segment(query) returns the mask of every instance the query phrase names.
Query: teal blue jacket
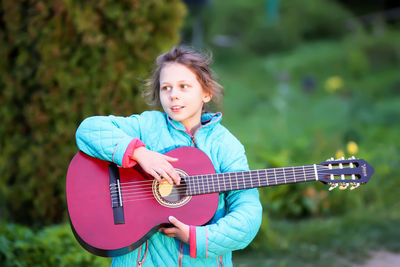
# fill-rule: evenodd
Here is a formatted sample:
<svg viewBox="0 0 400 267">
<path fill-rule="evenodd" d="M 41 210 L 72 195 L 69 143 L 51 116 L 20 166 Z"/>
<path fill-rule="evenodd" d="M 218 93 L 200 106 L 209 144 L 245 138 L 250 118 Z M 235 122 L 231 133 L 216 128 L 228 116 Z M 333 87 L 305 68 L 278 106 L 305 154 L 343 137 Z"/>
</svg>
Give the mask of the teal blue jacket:
<svg viewBox="0 0 400 267">
<path fill-rule="evenodd" d="M 222 116 L 221 112 L 213 114 L 207 113 L 201 116 L 202 125 L 193 136 L 188 132 L 182 124 L 169 118 L 166 114 L 156 111 L 147 111 L 139 115 L 133 115 L 129 117 L 105 116 L 89 117 L 82 122 L 77 131 L 76 138 L 79 149 L 89 155 L 105 160 L 114 162 L 121 166 L 127 148 L 134 138 L 140 139 L 148 149 L 161 153 L 165 153 L 173 149 L 183 146 L 195 146 L 207 154 L 214 166 L 216 173 L 244 171 L 249 169 L 243 145 L 220 123 Z M 186 244 L 175 238 L 168 237 L 161 233 L 156 233 L 148 240 L 148 250 L 145 243 L 139 248 L 127 254 L 113 259 L 112 266 L 136 266 L 137 262 L 145 257 L 144 266 L 232 266 L 232 251 L 245 248 L 253 239 L 257 233 L 261 223 L 262 211 L 257 188 L 220 193 L 218 208 L 213 218 L 206 226 L 196 226 L 196 246 L 191 248 Z M 190 257 L 189 253 L 190 249 L 195 249 L 196 258 Z"/>
</svg>

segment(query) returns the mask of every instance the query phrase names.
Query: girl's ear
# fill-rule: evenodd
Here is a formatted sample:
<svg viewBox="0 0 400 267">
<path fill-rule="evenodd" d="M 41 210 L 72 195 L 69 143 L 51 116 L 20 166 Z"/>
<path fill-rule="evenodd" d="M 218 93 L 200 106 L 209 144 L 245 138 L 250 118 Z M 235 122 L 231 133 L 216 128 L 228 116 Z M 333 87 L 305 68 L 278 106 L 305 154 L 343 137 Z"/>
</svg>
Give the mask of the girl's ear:
<svg viewBox="0 0 400 267">
<path fill-rule="evenodd" d="M 212 94 L 209 92 L 205 92 L 203 98 L 203 102 L 205 103 L 209 103 L 207 102 L 211 101 L 212 97 Z"/>
</svg>

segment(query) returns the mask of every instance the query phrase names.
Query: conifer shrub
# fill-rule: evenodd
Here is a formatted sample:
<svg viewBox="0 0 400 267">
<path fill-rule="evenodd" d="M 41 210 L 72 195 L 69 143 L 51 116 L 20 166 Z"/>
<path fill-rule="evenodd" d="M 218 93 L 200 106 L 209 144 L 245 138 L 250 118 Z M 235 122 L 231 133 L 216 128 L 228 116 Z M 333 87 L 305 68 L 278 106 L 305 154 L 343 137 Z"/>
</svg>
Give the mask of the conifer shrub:
<svg viewBox="0 0 400 267">
<path fill-rule="evenodd" d="M 179 31 L 185 12 L 184 5 L 178 0 L 163 1 L 149 0 L 108 0 L 94 1 L 60 0 L 21 1 L 3 0 L 0 9 L 0 108 L 0 174 L 0 215 L 20 223 L 40 225 L 59 222 L 65 219 L 65 178 L 69 162 L 77 150 L 74 137 L 77 126 L 85 117 L 106 114 L 127 115 L 144 110 L 146 106 L 141 96 L 140 90 L 144 78 L 148 78 L 150 67 L 156 56 L 178 43 Z"/>
<path fill-rule="evenodd" d="M 99 257 L 89 253 L 78 244 L 73 235 L 68 224 L 61 224 L 53 226 L 49 226 L 41 230 L 37 231 L 25 226 L 11 223 L 0 223 L 0 263 L 5 267 L 13 267 L 17 266 L 21 267 L 40 266 L 48 267 L 55 266 L 65 267 L 72 266 L 92 266 L 101 267 L 110 266 L 111 259 L 107 258 Z"/>
</svg>

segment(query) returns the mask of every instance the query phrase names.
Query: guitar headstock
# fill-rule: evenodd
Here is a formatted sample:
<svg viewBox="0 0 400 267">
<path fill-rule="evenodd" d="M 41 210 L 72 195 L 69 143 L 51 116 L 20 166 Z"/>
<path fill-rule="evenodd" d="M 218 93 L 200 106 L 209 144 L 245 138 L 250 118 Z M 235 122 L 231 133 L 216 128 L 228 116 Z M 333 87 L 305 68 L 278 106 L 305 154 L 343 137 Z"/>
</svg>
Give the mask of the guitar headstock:
<svg viewBox="0 0 400 267">
<path fill-rule="evenodd" d="M 319 164 L 318 167 L 318 180 L 331 185 L 328 191 L 330 191 L 339 186 L 339 189 L 343 190 L 348 188 L 350 184 L 350 190 L 357 188 L 361 184 L 367 183 L 374 172 L 373 167 L 368 164 L 365 160 L 361 159 L 356 159 L 354 156 L 345 160 L 343 156 L 341 159 L 335 160 L 332 158 Z"/>
</svg>

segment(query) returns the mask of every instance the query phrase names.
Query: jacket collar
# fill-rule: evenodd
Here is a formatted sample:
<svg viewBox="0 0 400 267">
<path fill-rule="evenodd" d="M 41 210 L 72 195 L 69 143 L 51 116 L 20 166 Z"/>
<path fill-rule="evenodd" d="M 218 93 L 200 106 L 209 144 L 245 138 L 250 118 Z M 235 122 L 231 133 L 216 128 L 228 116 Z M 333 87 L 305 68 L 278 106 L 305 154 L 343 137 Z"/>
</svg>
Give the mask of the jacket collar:
<svg viewBox="0 0 400 267">
<path fill-rule="evenodd" d="M 204 128 L 209 126 L 213 126 L 219 123 L 222 119 L 222 113 L 220 112 L 216 112 L 218 113 L 203 113 L 201 117 L 201 124 L 202 124 L 199 129 Z M 176 121 L 172 119 L 165 113 L 164 113 L 169 123 L 173 128 L 187 132 L 187 130 L 184 125 L 180 122 Z"/>
</svg>

